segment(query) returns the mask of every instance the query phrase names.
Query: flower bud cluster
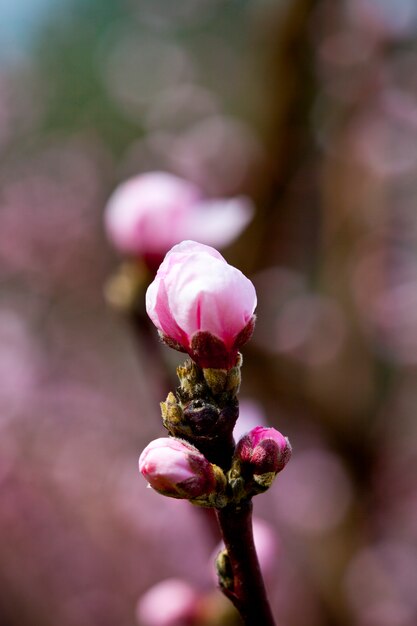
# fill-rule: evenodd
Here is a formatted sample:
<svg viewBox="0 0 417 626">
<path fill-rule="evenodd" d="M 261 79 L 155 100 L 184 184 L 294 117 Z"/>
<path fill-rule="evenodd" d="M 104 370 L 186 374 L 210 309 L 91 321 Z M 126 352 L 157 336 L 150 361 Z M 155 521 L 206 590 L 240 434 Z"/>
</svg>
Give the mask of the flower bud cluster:
<svg viewBox="0 0 417 626">
<path fill-rule="evenodd" d="M 153 441 L 144 450 L 139 461 L 139 469 L 152 488 L 166 496 L 187 499 L 198 505 L 220 508 L 232 502 L 238 503 L 268 489 L 276 476 L 285 466 L 290 457 L 291 449 L 288 439 L 273 428 L 256 427 L 242 437 L 235 446 L 233 431 L 238 415 L 238 402 L 236 397 L 240 387 L 242 358 L 238 350 L 249 339 L 254 327 L 256 300 L 255 286 L 238 270 L 227 264 L 224 258 L 213 248 L 191 241 L 185 241 L 175 246 L 167 254 L 147 292 L 146 299 L 147 312 L 167 344 L 176 349 L 188 353 L 192 358 L 176 369 L 180 383 L 175 393 L 170 392 L 165 401 L 161 403 L 162 421 L 170 436 Z"/>
<path fill-rule="evenodd" d="M 158 439 L 150 443 L 141 454 L 139 461 L 139 469 L 152 488 L 165 496 L 187 499 L 197 505 L 219 508 L 231 502 L 249 498 L 268 489 L 279 472 L 285 467 L 291 456 L 291 446 L 288 439 L 275 429 L 258 426 L 241 438 L 236 446 L 231 469 L 226 475 L 221 468 L 210 462 L 197 448 L 186 441 L 171 437 Z"/>
</svg>

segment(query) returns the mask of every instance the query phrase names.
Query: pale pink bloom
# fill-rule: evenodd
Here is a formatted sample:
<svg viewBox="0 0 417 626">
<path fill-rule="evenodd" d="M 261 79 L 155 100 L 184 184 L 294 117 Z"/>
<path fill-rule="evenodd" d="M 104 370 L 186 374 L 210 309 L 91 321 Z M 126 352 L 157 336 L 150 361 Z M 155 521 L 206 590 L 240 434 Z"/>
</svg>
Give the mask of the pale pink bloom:
<svg viewBox="0 0 417 626">
<path fill-rule="evenodd" d="M 241 438 L 237 444 L 235 452 L 235 457 L 243 465 L 250 466 L 251 471 L 255 474 L 263 474 L 273 472 L 277 473 L 283 469 L 290 459 L 291 453 L 291 446 L 288 439 L 275 429 L 261 426 L 257 426 Z"/>
<path fill-rule="evenodd" d="M 164 254 L 175 244 L 185 239 L 196 239 L 204 243 L 221 247 L 233 241 L 244 229 L 252 217 L 253 211 L 251 203 L 246 198 L 218 199 L 205 199 L 199 187 L 188 181 L 168 173 L 152 172 L 137 176 L 121 184 L 109 199 L 105 212 L 105 224 L 108 236 L 116 248 L 122 253 L 143 257 L 147 260 L 156 257 L 161 260 Z"/>
<path fill-rule="evenodd" d="M 188 213 L 193 205 L 200 200 L 200 191 L 195 185 L 172 175 L 159 172 L 153 172 L 135 177 L 121 184 L 114 192 L 110 198 L 105 211 L 105 225 L 110 239 L 116 247 L 122 252 L 130 254 L 156 253 L 163 254 L 181 237 L 181 225 L 184 214 Z"/>
<path fill-rule="evenodd" d="M 136 613 L 139 623 L 143 626 L 187 626 L 194 622 L 199 599 L 198 593 L 186 582 L 180 579 L 170 578 L 155 585 L 146 592 L 139 600 L 137 606 Z"/>
<path fill-rule="evenodd" d="M 144 449 L 139 458 L 139 470 L 153 489 L 164 495 L 177 498 L 194 498 L 211 493 L 215 489 L 216 483 L 212 466 L 199 450 L 187 442 L 182 440 L 167 437 L 154 440 Z"/>
<path fill-rule="evenodd" d="M 238 350 L 250 337 L 253 330 L 254 318 L 253 314 L 256 306 L 256 293 L 253 284 L 237 269 L 228 264 L 218 251 L 208 246 L 191 241 L 185 241 L 175 246 L 167 254 L 146 294 L 146 307 L 149 316 L 164 338 L 175 347 L 188 353 L 202 367 L 228 368 L 234 365 Z"/>
</svg>

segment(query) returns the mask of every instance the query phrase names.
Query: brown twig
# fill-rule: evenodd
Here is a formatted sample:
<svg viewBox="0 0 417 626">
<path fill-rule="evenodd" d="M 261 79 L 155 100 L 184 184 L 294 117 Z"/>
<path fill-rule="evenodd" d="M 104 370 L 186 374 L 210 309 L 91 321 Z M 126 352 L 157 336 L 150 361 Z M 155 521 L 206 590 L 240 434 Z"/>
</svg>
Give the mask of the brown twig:
<svg viewBox="0 0 417 626">
<path fill-rule="evenodd" d="M 232 584 L 226 587 L 222 585 L 222 591 L 233 603 L 239 612 L 246 626 L 276 626 L 267 596 L 254 544 L 252 524 L 252 500 L 246 500 L 237 504 L 231 504 L 217 511 L 217 516 L 223 537 L 232 573 Z"/>
</svg>

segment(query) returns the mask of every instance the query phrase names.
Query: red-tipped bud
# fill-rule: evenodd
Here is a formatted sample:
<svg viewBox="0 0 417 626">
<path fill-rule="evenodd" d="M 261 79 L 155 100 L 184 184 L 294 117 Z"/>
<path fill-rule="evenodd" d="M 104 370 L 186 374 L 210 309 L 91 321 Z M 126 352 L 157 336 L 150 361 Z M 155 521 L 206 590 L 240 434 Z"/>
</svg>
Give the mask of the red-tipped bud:
<svg viewBox="0 0 417 626">
<path fill-rule="evenodd" d="M 197 499 L 215 492 L 218 484 L 217 468 L 211 464 L 197 448 L 185 441 L 174 438 L 160 438 L 151 442 L 143 451 L 139 459 L 139 470 L 153 489 L 164 495 L 176 498 Z"/>
<path fill-rule="evenodd" d="M 291 446 L 288 439 L 275 429 L 261 426 L 257 426 L 240 439 L 236 447 L 235 456 L 235 460 L 239 463 L 243 470 L 248 469 L 254 475 L 275 474 L 281 471 L 285 466 L 289 460 L 291 455 Z"/>
</svg>

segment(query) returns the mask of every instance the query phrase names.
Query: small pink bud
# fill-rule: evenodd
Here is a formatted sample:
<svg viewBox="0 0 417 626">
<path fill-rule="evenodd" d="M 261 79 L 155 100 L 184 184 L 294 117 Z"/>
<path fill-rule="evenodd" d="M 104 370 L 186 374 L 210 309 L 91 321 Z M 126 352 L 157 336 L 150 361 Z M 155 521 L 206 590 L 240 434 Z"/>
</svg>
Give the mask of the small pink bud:
<svg viewBox="0 0 417 626">
<path fill-rule="evenodd" d="M 253 284 L 239 270 L 228 264 L 218 251 L 208 246 L 191 241 L 184 241 L 171 249 L 166 256 L 146 294 L 146 308 L 151 319 L 169 345 L 188 353 L 201 368 L 212 368 L 229 369 L 235 365 L 239 348 L 250 338 L 254 325 L 254 312 L 256 305 L 256 293 Z"/>
<path fill-rule="evenodd" d="M 142 596 L 138 602 L 136 612 L 139 623 L 143 626 L 184 626 L 193 623 L 196 618 L 200 596 L 187 582 L 180 579 L 171 578 L 160 582 L 152 587 Z"/>
<path fill-rule="evenodd" d="M 216 488 L 216 479 L 213 467 L 210 463 L 197 448 L 185 441 L 174 438 L 160 438 L 151 442 L 142 452 L 139 459 L 139 470 L 153 489 L 164 495 L 176 498 L 194 499 L 212 493 Z"/>
<path fill-rule="evenodd" d="M 283 469 L 289 460 L 291 455 L 291 446 L 288 439 L 275 429 L 261 426 L 257 426 L 241 438 L 237 444 L 235 452 L 235 459 L 243 466 L 250 467 L 251 473 L 258 475 L 270 473 L 278 473 Z"/>
<path fill-rule="evenodd" d="M 192 183 L 169 173 L 159 172 L 151 172 L 139 175 L 121 184 L 110 197 L 105 210 L 105 226 L 109 239 L 121 253 L 141 257 L 153 268 L 157 259 L 156 269 L 166 252 L 175 244 L 185 239 L 195 238 L 202 242 L 220 247 L 228 244 L 238 236 L 251 220 L 254 210 L 249 200 L 242 197 L 227 199 L 206 200 L 198 187 Z"/>
</svg>

